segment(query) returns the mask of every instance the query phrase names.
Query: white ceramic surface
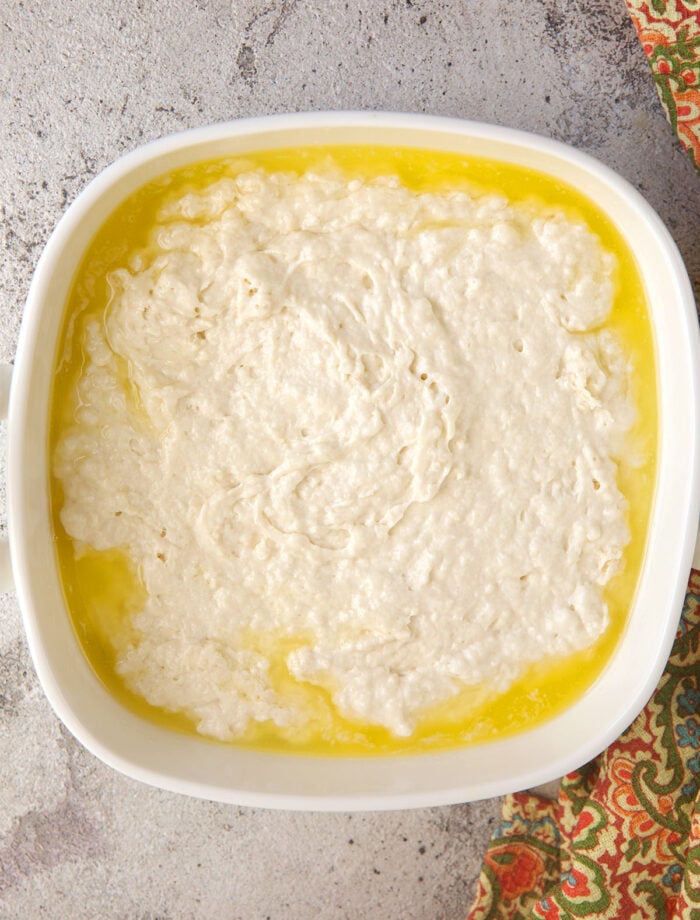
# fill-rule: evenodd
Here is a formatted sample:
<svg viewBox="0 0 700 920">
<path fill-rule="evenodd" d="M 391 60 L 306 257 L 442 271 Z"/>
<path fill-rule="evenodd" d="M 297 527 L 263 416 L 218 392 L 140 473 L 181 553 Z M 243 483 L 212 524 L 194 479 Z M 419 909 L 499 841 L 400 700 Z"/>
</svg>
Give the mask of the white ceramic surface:
<svg viewBox="0 0 700 920">
<path fill-rule="evenodd" d="M 555 142 L 508 129 L 450 119 L 376 113 L 316 113 L 251 119 L 186 132 L 152 143 L 123 158 L 94 179 L 61 219 L 40 260 L 27 299 L 10 395 L 8 475 L 10 543 L 15 584 L 37 673 L 55 712 L 82 743 L 105 762 L 128 775 L 163 788 L 220 801 L 259 806 L 324 810 L 401 808 L 463 802 L 525 788 L 551 780 L 595 756 L 627 726 L 646 703 L 663 669 L 675 632 L 694 549 L 700 499 L 698 440 L 699 346 L 694 300 L 680 255 L 659 218 L 631 186 L 597 161 Z M 447 753 L 381 758 L 329 758 L 271 754 L 226 747 L 170 732 L 140 719 L 117 703 L 98 682 L 79 648 L 64 605 L 54 557 L 49 516 L 47 457 L 47 417 L 56 341 L 67 292 L 81 255 L 104 219 L 126 196 L 151 178 L 186 163 L 249 151 L 314 143 L 367 143 L 420 147 L 501 159 L 545 172 L 578 188 L 608 214 L 635 251 L 647 293 L 655 332 L 661 417 L 659 466 L 648 546 L 637 594 L 623 637 L 610 663 L 587 693 L 559 717 L 518 736 Z"/>
</svg>

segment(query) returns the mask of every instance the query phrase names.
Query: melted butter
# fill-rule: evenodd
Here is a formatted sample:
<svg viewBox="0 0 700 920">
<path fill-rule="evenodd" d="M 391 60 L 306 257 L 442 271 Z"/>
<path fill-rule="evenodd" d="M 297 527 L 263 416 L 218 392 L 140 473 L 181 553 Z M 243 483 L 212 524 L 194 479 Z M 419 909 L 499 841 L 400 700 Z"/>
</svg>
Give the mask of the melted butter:
<svg viewBox="0 0 700 920">
<path fill-rule="evenodd" d="M 352 175 L 367 179 L 396 174 L 404 185 L 418 192 L 460 188 L 479 193 L 501 193 L 511 200 L 533 202 L 544 214 L 554 208 L 585 222 L 617 260 L 615 300 L 605 327 L 617 334 L 632 364 L 631 393 L 638 417 L 628 436 L 628 453 L 618 459 L 618 485 L 627 500 L 631 539 L 624 553 L 622 570 L 604 588 L 611 623 L 602 637 L 590 647 L 569 657 L 542 661 L 531 666 L 506 692 L 496 696 L 487 686 L 468 687 L 449 700 L 427 710 L 411 738 L 397 738 L 384 728 L 356 723 L 339 716 L 327 690 L 293 680 L 285 664 L 287 654 L 307 638 L 249 634 L 243 640 L 246 647 L 264 654 L 270 663 L 270 679 L 274 689 L 309 715 L 303 728 L 281 728 L 270 723 L 253 724 L 236 745 L 312 754 L 388 754 L 447 749 L 516 733 L 553 717 L 581 696 L 603 670 L 621 636 L 635 592 L 644 553 L 656 472 L 657 402 L 653 336 L 642 284 L 633 255 L 611 221 L 587 198 L 569 186 L 524 167 L 446 153 L 401 148 L 333 146 L 271 151 L 234 159 L 205 162 L 166 175 L 144 186 L 123 203 L 102 226 L 80 265 L 69 296 L 58 351 L 50 417 L 50 451 L 71 424 L 79 405 L 76 387 L 86 361 L 83 343 L 86 323 L 104 315 L 110 299 L 107 273 L 130 262 L 136 253 L 149 249 L 150 233 L 162 205 L 221 178 L 254 168 L 300 172 L 332 163 Z M 62 527 L 59 516 L 63 498 L 60 482 L 51 478 L 51 506 L 59 571 L 73 626 L 88 661 L 109 691 L 133 712 L 173 729 L 193 733 L 196 725 L 186 716 L 154 708 L 127 688 L 116 669 L 116 648 L 134 636 L 132 618 L 142 605 L 146 593 L 135 565 L 118 549 L 102 552 L 75 546 Z M 140 398 L 125 365 L 121 380 L 135 414 L 142 415 Z"/>
</svg>

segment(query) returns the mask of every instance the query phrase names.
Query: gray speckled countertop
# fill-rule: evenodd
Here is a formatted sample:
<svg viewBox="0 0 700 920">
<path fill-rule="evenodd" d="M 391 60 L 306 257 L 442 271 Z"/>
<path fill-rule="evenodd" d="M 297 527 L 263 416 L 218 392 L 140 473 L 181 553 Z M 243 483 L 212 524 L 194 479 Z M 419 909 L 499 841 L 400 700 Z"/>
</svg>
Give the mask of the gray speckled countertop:
<svg viewBox="0 0 700 920">
<path fill-rule="evenodd" d="M 3 247 L 0 263 L 0 360 L 12 361 L 30 277 L 51 227 L 90 178 L 120 154 L 148 140 L 184 128 L 242 116 L 292 110 L 371 108 L 462 116 L 526 129 L 568 142 L 596 156 L 628 178 L 658 210 L 675 237 L 696 283 L 700 280 L 700 185 L 666 122 L 622 0 L 283 0 L 4 0 L 0 8 L 0 195 Z M 212 804 L 161 792 L 119 776 L 82 749 L 55 718 L 34 676 L 14 595 L 0 601 L 0 915 L 7 920 L 110 918 L 142 920 L 266 920 L 395 917 L 420 920 L 463 917 L 469 905 L 482 852 L 498 815 L 499 801 L 398 813 L 325 815 L 263 811 Z M 0 526 L 5 527 L 4 426 L 0 432 Z"/>
</svg>

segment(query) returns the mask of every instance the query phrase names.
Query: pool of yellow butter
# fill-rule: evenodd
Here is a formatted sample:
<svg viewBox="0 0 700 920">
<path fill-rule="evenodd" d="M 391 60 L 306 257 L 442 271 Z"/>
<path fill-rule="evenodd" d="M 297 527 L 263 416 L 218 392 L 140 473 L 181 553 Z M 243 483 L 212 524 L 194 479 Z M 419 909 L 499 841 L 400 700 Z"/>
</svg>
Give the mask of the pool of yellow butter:
<svg viewBox="0 0 700 920">
<path fill-rule="evenodd" d="M 394 754 L 442 750 L 510 735 L 549 719 L 580 697 L 604 669 L 623 631 L 636 588 L 644 552 L 655 479 L 657 436 L 657 401 L 653 336 L 641 279 L 631 251 L 609 218 L 574 188 L 532 170 L 502 162 L 426 150 L 367 146 L 317 146 L 255 153 L 238 158 L 204 162 L 168 174 L 144 186 L 124 202 L 101 227 L 78 269 L 70 291 L 58 347 L 50 416 L 50 452 L 73 420 L 78 379 L 86 359 L 82 338 L 86 322 L 103 315 L 109 297 L 107 273 L 126 264 L 135 252 L 148 249 L 150 233 L 163 203 L 222 178 L 256 167 L 297 172 L 332 165 L 364 179 L 393 174 L 414 191 L 437 191 L 458 187 L 478 194 L 499 192 L 514 202 L 531 201 L 545 212 L 554 208 L 585 222 L 617 260 L 614 305 L 605 325 L 619 337 L 633 367 L 631 391 L 638 417 L 629 434 L 627 454 L 618 460 L 618 485 L 627 500 L 631 540 L 625 551 L 622 571 L 607 584 L 604 594 L 610 613 L 610 625 L 602 637 L 588 648 L 569 657 L 546 659 L 530 666 L 506 692 L 497 695 L 487 686 L 467 687 L 447 701 L 426 710 L 411 738 L 396 738 L 386 729 L 347 720 L 336 711 L 326 690 L 293 680 L 284 663 L 287 653 L 305 640 L 271 635 L 243 635 L 242 643 L 265 654 L 270 662 L 270 678 L 275 689 L 309 716 L 303 728 L 283 729 L 271 723 L 253 724 L 235 744 L 256 748 L 310 754 Z M 61 525 L 62 488 L 59 481 L 51 475 L 50 494 L 57 563 L 66 602 L 79 643 L 99 679 L 118 700 L 140 716 L 179 731 L 196 733 L 195 724 L 186 714 L 165 712 L 132 693 L 116 671 L 116 649 L 132 636 L 131 616 L 140 609 L 146 593 L 134 561 L 118 549 L 102 552 L 76 547 Z M 138 410 L 138 397 L 124 367 L 124 384 Z"/>
</svg>

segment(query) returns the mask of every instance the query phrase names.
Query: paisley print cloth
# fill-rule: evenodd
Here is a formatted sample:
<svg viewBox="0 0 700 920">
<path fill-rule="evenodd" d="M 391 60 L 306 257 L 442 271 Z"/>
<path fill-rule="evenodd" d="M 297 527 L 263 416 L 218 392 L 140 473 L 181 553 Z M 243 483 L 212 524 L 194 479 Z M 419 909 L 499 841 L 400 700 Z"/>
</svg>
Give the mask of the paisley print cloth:
<svg viewBox="0 0 700 920">
<path fill-rule="evenodd" d="M 596 760 L 563 778 L 557 803 L 524 792 L 505 797 L 503 819 L 489 846 L 479 880 L 477 897 L 467 920 L 557 920 L 592 917 L 613 920 L 700 920 L 700 571 L 692 571 L 687 595 L 672 654 L 655 694 L 631 727 Z"/>
<path fill-rule="evenodd" d="M 626 4 L 651 67 L 654 81 L 665 111 L 684 148 L 699 171 L 700 169 L 700 0 L 626 0 Z"/>
</svg>

